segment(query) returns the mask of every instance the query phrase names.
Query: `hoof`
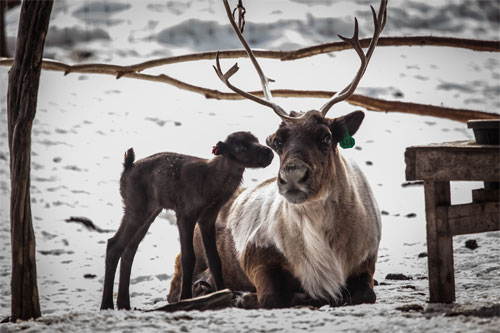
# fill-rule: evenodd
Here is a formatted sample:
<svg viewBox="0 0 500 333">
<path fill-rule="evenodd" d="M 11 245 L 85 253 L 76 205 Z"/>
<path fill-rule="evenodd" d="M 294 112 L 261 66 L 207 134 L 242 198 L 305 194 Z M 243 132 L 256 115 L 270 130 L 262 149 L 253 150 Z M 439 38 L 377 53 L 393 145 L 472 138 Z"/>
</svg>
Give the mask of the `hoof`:
<svg viewBox="0 0 500 333">
<path fill-rule="evenodd" d="M 203 280 L 197 280 L 193 285 L 192 289 L 192 293 L 193 297 L 197 297 L 205 295 L 212 293 L 216 291 L 209 283 Z"/>
</svg>

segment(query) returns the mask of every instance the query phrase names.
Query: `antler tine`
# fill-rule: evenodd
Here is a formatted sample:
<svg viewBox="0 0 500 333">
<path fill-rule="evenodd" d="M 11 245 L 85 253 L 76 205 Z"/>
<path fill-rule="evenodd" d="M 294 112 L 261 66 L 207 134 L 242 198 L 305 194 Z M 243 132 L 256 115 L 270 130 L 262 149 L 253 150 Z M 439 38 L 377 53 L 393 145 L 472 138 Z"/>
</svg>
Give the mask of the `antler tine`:
<svg viewBox="0 0 500 333">
<path fill-rule="evenodd" d="M 234 75 L 239 69 L 237 62 L 224 74 L 222 71 L 219 58 L 219 52 L 217 52 L 216 57 L 216 66 L 213 67 L 220 80 L 230 89 L 242 96 L 258 103 L 269 107 L 273 109 L 280 117 L 282 113 L 286 113 L 283 109 L 277 105 L 264 99 L 262 99 L 256 96 L 246 92 L 236 87 L 229 82 L 230 77 Z"/>
<path fill-rule="evenodd" d="M 245 49 L 259 76 L 265 100 L 246 92 L 234 86 L 229 82 L 229 78 L 237 72 L 239 68 L 236 63 L 223 75 L 219 59 L 219 53 L 217 53 L 216 60 L 216 66 L 213 66 L 220 80 L 230 89 L 236 93 L 246 98 L 263 105 L 270 107 L 278 116 L 284 120 L 296 120 L 300 118 L 290 117 L 283 108 L 272 101 L 272 95 L 269 86 L 269 79 L 264 74 L 251 49 L 239 30 L 233 16 L 227 0 L 223 0 L 225 9 L 230 22 L 240 41 Z"/>
<path fill-rule="evenodd" d="M 377 14 L 372 6 L 370 6 L 374 22 L 374 30 L 372 40 L 371 39 L 366 55 L 363 51 L 359 43 L 357 18 L 355 20 L 355 24 L 353 36 L 348 38 L 338 35 L 342 40 L 350 44 L 354 49 L 360 58 L 361 62 L 360 67 L 356 75 L 350 84 L 330 98 L 331 99 L 320 108 L 321 113 L 325 116 L 331 107 L 335 104 L 348 98 L 353 94 L 366 70 L 368 64 L 376 46 L 380 35 L 385 25 L 387 12 L 386 13 L 387 0 L 381 0 L 378 15 Z"/>
</svg>

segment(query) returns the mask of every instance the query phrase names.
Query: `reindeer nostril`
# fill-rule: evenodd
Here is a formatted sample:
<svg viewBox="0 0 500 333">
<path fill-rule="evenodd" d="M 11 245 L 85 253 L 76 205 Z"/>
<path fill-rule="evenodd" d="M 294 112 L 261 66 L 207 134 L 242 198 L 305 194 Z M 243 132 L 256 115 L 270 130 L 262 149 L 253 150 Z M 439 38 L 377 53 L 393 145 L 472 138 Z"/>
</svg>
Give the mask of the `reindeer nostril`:
<svg viewBox="0 0 500 333">
<path fill-rule="evenodd" d="M 302 184 L 308 181 L 309 177 L 310 177 L 310 173 L 308 169 L 306 169 L 306 171 L 299 181 L 297 182 L 301 184 Z"/>
<path fill-rule="evenodd" d="M 279 184 L 284 185 L 288 183 L 280 176 L 282 175 L 278 175 L 278 180 Z"/>
</svg>

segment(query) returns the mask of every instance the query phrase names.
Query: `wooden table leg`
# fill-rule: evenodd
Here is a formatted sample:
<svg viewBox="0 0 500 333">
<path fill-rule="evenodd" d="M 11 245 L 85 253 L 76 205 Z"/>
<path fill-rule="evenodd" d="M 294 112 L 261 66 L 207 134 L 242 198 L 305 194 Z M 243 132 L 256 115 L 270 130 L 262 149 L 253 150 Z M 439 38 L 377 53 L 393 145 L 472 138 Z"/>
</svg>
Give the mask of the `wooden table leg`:
<svg viewBox="0 0 500 333">
<path fill-rule="evenodd" d="M 424 185 L 427 227 L 428 268 L 430 296 L 430 303 L 450 303 L 455 301 L 455 289 L 453 259 L 453 249 L 452 236 L 446 234 L 447 224 L 447 211 L 446 206 L 450 205 L 450 182 L 435 182 L 425 181 Z"/>
</svg>

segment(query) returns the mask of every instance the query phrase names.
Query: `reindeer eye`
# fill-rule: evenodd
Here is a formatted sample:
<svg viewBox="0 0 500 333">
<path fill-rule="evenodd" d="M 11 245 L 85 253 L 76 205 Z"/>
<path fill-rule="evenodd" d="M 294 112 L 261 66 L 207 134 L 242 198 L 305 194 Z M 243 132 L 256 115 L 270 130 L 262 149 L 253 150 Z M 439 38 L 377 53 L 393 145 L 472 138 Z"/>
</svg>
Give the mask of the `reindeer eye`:
<svg viewBox="0 0 500 333">
<path fill-rule="evenodd" d="M 327 135 L 324 135 L 321 141 L 322 144 L 326 145 L 330 145 L 330 144 L 332 140 L 332 138 L 330 134 L 325 134 Z"/>
<path fill-rule="evenodd" d="M 280 155 L 282 154 L 283 150 L 283 141 L 280 139 L 276 137 L 271 141 L 273 142 L 267 144 Z"/>
</svg>

